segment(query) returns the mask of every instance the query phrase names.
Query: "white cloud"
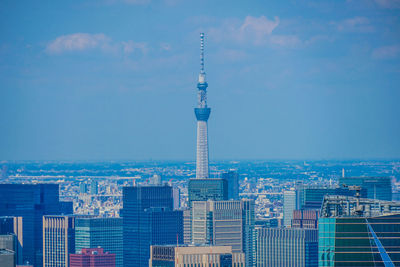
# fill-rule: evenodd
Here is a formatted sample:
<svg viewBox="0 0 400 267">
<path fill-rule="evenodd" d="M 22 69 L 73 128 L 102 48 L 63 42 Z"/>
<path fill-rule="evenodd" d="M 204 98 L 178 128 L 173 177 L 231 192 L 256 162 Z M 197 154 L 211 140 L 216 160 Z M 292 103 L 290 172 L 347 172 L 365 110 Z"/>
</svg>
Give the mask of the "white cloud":
<svg viewBox="0 0 400 267">
<path fill-rule="evenodd" d="M 81 51 L 98 47 L 103 46 L 111 40 L 103 34 L 96 34 L 78 33 L 74 33 L 76 34 L 64 35 L 59 37 L 49 43 L 46 48 L 46 51 L 50 53 L 61 53 L 65 51 Z"/>
<path fill-rule="evenodd" d="M 338 31 L 345 32 L 360 32 L 365 33 L 370 32 L 374 32 L 375 30 L 374 26 L 370 23 L 369 19 L 364 17 L 356 17 L 347 19 L 344 20 L 339 22 L 335 22 L 332 24 L 336 25 Z"/>
<path fill-rule="evenodd" d="M 273 33 L 280 23 L 279 17 L 275 17 L 271 20 L 264 16 L 257 17 L 247 16 L 244 20 L 230 19 L 224 20 L 221 26 L 208 29 L 209 36 L 215 40 L 220 41 L 229 41 L 239 43 L 249 43 L 253 45 L 263 45 L 268 43 L 278 45 L 285 45 L 289 44 L 291 45 L 297 41 L 295 36 L 289 35 L 283 35 L 275 36 Z"/>
<path fill-rule="evenodd" d="M 293 35 L 272 35 L 269 39 L 271 43 L 276 45 L 283 46 L 289 46 L 293 47 L 297 45 L 301 44 L 301 41 L 297 36 Z"/>
<path fill-rule="evenodd" d="M 279 18 L 275 17 L 273 21 L 272 20 L 268 20 L 265 16 L 262 16 L 258 18 L 250 16 L 247 16 L 244 22 L 239 29 L 239 32 L 240 38 L 251 38 L 257 43 L 262 43 L 268 35 L 271 35 L 273 31 L 279 24 Z"/>
<path fill-rule="evenodd" d="M 376 4 L 382 8 L 390 8 L 388 9 L 395 8 L 400 8 L 400 0 L 375 0 Z"/>
<path fill-rule="evenodd" d="M 372 53 L 372 57 L 375 59 L 392 59 L 398 57 L 400 54 L 400 45 L 393 45 L 389 46 L 385 46 L 374 49 Z"/>
<path fill-rule="evenodd" d="M 142 42 L 139 42 L 129 41 L 127 42 L 123 42 L 121 43 L 123 48 L 124 53 L 129 54 L 133 53 L 135 50 L 139 50 L 144 54 L 146 54 L 148 50 L 147 44 Z"/>
<path fill-rule="evenodd" d="M 54 40 L 48 43 L 46 47 L 46 52 L 50 54 L 60 54 L 65 52 L 82 51 L 90 50 L 95 49 L 99 49 L 104 52 L 109 53 L 120 54 L 118 53 L 130 54 L 137 50 L 139 50 L 142 54 L 146 54 L 148 50 L 147 44 L 142 42 L 135 42 L 131 40 L 122 42 L 116 42 L 114 41 L 103 33 L 98 34 L 78 33 L 73 33 L 75 34 L 65 35 L 58 37 Z"/>
</svg>

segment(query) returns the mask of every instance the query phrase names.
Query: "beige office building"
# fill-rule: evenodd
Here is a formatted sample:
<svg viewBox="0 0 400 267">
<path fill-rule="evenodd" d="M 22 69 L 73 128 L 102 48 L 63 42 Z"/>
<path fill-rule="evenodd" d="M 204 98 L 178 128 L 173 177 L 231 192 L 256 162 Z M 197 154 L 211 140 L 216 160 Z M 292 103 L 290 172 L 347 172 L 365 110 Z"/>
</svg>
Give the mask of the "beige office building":
<svg viewBox="0 0 400 267">
<path fill-rule="evenodd" d="M 170 246 L 167 245 L 163 246 L 151 246 L 149 266 L 152 267 L 167 267 L 171 266 L 180 267 L 203 266 L 210 266 L 219 267 L 224 266 L 241 267 L 245 267 L 245 257 L 244 253 L 232 253 L 232 246 Z"/>
<path fill-rule="evenodd" d="M 211 244 L 217 246 L 231 246 L 234 252 L 243 252 L 243 223 L 241 202 L 233 200 L 231 201 L 194 201 L 192 204 L 192 210 L 193 214 L 192 221 L 192 240 L 195 245 Z"/>
<path fill-rule="evenodd" d="M 43 267 L 69 267 L 69 254 L 75 252 L 75 216 L 67 216 L 57 215 L 55 216 L 43 216 Z"/>
</svg>

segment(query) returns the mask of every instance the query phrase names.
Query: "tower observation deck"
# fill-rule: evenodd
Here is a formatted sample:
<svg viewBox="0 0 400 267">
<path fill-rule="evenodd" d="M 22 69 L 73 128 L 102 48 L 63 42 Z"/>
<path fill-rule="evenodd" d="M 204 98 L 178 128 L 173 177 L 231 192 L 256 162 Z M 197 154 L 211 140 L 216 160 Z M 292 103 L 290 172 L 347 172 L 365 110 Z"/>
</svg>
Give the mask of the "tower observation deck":
<svg viewBox="0 0 400 267">
<path fill-rule="evenodd" d="M 208 129 L 207 122 L 210 115 L 211 109 L 207 105 L 207 89 L 208 85 L 206 81 L 206 75 L 204 69 L 204 33 L 200 33 L 200 70 L 197 87 L 198 89 L 198 103 L 196 108 L 194 109 L 197 121 L 197 143 L 196 166 L 196 178 L 209 178 L 209 164 L 208 139 Z"/>
</svg>

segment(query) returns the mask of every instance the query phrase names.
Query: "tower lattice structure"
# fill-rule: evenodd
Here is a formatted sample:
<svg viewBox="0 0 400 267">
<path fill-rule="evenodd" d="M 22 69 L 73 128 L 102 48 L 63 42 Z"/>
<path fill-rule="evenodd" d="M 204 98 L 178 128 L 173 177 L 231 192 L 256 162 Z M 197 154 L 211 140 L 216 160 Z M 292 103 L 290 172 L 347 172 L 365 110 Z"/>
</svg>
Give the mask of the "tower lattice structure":
<svg viewBox="0 0 400 267">
<path fill-rule="evenodd" d="M 196 167 L 196 178 L 209 178 L 209 162 L 208 139 L 208 127 L 207 122 L 210 115 L 211 109 L 207 105 L 207 89 L 208 85 L 206 81 L 206 74 L 204 70 L 204 33 L 200 33 L 200 70 L 197 87 L 198 89 L 198 103 L 196 108 L 194 109 L 197 121 L 197 144 Z"/>
</svg>

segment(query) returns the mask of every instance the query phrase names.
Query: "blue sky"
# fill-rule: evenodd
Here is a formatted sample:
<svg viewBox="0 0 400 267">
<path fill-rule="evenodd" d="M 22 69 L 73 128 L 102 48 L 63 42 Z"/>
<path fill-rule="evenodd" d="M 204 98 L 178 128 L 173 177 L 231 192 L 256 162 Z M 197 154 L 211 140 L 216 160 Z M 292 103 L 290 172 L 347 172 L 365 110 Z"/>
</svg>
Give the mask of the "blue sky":
<svg viewBox="0 0 400 267">
<path fill-rule="evenodd" d="M 305 159 L 400 158 L 400 0 L 296 1 L 264 1 L 115 0 L 61 1 L 5 1 L 0 1 L 0 160 L 100 160 L 195 159 L 196 124 L 193 109 L 196 104 L 196 81 L 199 68 L 199 33 L 204 31 L 206 36 L 206 71 L 209 84 L 207 101 L 212 110 L 209 122 L 210 159 Z"/>
</svg>

